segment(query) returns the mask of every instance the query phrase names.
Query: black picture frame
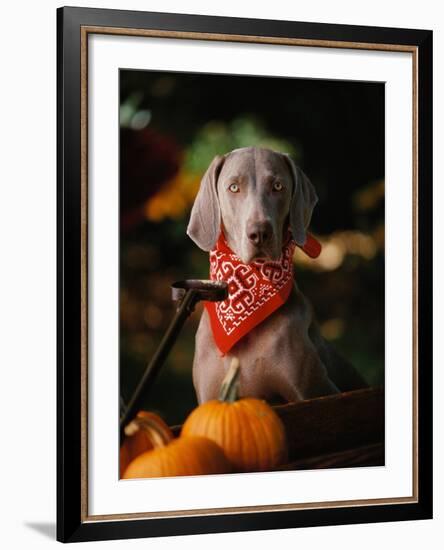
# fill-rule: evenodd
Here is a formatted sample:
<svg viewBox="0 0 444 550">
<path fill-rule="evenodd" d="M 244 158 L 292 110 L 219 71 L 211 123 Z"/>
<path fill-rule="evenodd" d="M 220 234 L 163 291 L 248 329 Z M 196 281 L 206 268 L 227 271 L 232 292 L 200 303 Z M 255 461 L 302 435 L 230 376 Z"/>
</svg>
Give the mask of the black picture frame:
<svg viewBox="0 0 444 550">
<path fill-rule="evenodd" d="M 57 129 L 58 137 L 57 160 L 58 267 L 57 380 L 57 540 L 67 542 L 255 530 L 424 519 L 432 518 L 432 189 L 432 31 L 374 27 L 160 13 L 65 7 L 57 10 Z M 345 42 L 380 45 L 403 45 L 415 48 L 417 53 L 417 173 L 418 189 L 417 212 L 417 323 L 418 367 L 417 385 L 418 489 L 416 502 L 291 510 L 195 515 L 183 517 L 164 517 L 124 520 L 88 520 L 82 507 L 82 486 L 85 482 L 85 473 L 82 469 L 82 410 L 81 363 L 86 344 L 81 326 L 82 310 L 82 265 L 81 164 L 81 29 L 86 26 L 128 29 L 151 29 L 184 33 L 201 33 L 299 39 L 309 41 Z"/>
</svg>

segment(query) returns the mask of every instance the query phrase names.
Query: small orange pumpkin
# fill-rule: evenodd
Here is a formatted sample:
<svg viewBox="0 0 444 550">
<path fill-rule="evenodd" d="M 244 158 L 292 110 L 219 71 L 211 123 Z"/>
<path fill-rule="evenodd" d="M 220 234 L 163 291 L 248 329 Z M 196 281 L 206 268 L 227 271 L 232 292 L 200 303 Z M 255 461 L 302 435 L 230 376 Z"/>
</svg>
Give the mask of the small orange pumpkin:
<svg viewBox="0 0 444 550">
<path fill-rule="evenodd" d="M 236 471 L 245 472 L 270 470 L 285 462 L 287 455 L 286 435 L 283 423 L 274 411 L 265 401 L 254 398 L 246 398 L 238 399 L 239 376 L 240 370 L 239 362 L 235 357 L 222 384 L 220 393 L 219 400 L 212 400 L 202 404 L 192 411 L 182 427 L 181 437 L 196 435 L 208 437 L 217 443 L 222 449 Z"/>
<path fill-rule="evenodd" d="M 144 478 L 165 477 L 212 474 L 229 473 L 231 470 L 231 466 L 220 447 L 208 438 L 195 436 L 179 437 L 165 446 L 143 453 L 135 458 L 129 465 L 123 475 L 123 479 L 136 478 Z"/>
<path fill-rule="evenodd" d="M 145 411 L 140 411 L 137 415 L 125 428 L 125 437 L 120 449 L 120 463 L 119 468 L 121 477 L 131 461 L 139 455 L 146 451 L 154 449 L 165 445 L 174 439 L 173 433 L 164 421 L 157 415 L 153 413 Z"/>
</svg>

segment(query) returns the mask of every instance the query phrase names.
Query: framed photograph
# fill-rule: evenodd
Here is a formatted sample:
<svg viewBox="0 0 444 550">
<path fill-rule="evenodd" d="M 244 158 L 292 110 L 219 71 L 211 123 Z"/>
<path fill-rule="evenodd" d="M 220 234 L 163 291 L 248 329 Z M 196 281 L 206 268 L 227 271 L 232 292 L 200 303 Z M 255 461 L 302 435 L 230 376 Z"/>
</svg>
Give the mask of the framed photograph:
<svg viewBox="0 0 444 550">
<path fill-rule="evenodd" d="M 66 542 L 432 518 L 432 31 L 79 8 L 60 8 L 57 15 L 58 57 L 58 498 L 57 539 Z"/>
</svg>

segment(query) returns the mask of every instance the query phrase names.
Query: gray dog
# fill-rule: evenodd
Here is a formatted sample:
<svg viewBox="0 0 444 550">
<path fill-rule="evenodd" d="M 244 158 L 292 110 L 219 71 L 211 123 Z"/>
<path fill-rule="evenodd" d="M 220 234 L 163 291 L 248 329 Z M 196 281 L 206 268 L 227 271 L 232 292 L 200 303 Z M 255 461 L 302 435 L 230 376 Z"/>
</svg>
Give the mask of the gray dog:
<svg viewBox="0 0 444 550">
<path fill-rule="evenodd" d="M 228 245 L 245 265 L 260 259 L 274 261 L 280 257 L 288 226 L 297 245 L 305 245 L 307 230 L 317 198 L 314 188 L 306 176 L 287 155 L 262 148 L 248 147 L 215 158 L 204 175 L 192 211 L 187 233 L 203 251 L 213 251 L 222 230 Z M 328 342 L 323 339 L 315 322 L 312 307 L 294 282 L 290 295 L 285 303 L 239 340 L 227 354 L 221 354 L 215 343 L 208 313 L 204 308 L 196 336 L 196 345 L 193 369 L 193 379 L 198 399 L 200 403 L 217 397 L 221 383 L 233 356 L 238 357 L 241 365 L 240 390 L 241 395 L 291 402 L 363 387 L 365 383 L 350 364 L 338 355 Z"/>
</svg>

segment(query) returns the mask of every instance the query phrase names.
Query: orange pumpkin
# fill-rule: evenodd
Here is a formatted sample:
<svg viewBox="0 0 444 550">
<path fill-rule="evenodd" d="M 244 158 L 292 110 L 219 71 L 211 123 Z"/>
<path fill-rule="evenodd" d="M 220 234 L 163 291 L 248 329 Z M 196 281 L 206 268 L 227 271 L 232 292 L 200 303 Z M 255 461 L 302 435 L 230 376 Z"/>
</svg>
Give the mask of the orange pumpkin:
<svg viewBox="0 0 444 550">
<path fill-rule="evenodd" d="M 167 424 L 157 415 L 153 413 L 145 411 L 140 411 L 135 418 L 125 428 L 125 437 L 120 449 L 120 476 L 121 478 L 128 465 L 133 459 L 144 452 L 167 444 L 175 438 Z"/>
<path fill-rule="evenodd" d="M 275 412 L 265 401 L 254 398 L 246 398 L 238 399 L 239 376 L 240 370 L 239 361 L 234 359 L 222 384 L 219 399 L 206 402 L 193 410 L 183 425 L 181 437 L 196 435 L 208 437 L 217 443 L 222 449 L 236 471 L 245 472 L 270 470 L 285 462 L 287 455 L 286 434 L 282 422 Z"/>
<path fill-rule="evenodd" d="M 123 475 L 123 479 L 136 478 L 150 478 L 227 473 L 231 472 L 231 466 L 220 447 L 209 439 L 203 437 L 191 436 L 189 437 L 179 437 L 167 445 L 150 451 L 145 452 L 135 458 L 129 465 Z"/>
</svg>

